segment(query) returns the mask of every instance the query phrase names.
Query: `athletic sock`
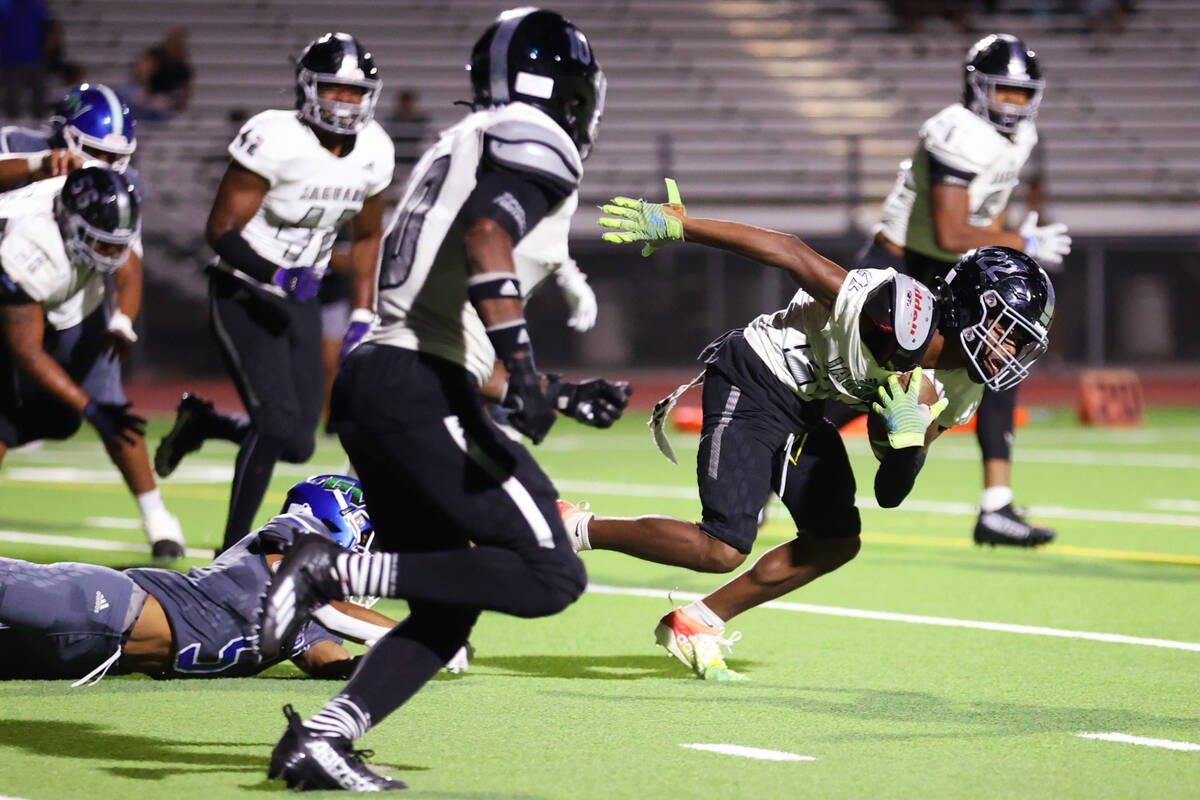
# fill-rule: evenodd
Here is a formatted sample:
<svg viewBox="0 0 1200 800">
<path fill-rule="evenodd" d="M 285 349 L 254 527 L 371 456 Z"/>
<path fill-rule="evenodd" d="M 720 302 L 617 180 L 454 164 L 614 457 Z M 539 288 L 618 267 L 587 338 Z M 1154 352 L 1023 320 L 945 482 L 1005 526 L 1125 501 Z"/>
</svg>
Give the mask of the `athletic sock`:
<svg viewBox="0 0 1200 800">
<path fill-rule="evenodd" d="M 334 568 L 339 578 L 347 588 L 350 596 L 370 596 L 395 597 L 395 591 L 397 554 L 384 552 L 365 554 L 344 552 L 339 553 L 335 561 Z"/>
<path fill-rule="evenodd" d="M 997 511 L 1012 503 L 1013 499 L 1013 492 L 1010 486 L 992 486 L 984 489 L 981 500 L 981 508 L 983 512 L 990 512 Z"/>
<path fill-rule="evenodd" d="M 166 510 L 161 495 L 160 491 L 156 488 L 146 492 L 135 496 L 138 505 L 142 516 L 144 518 L 159 510 Z"/>
<path fill-rule="evenodd" d="M 715 629 L 723 630 L 725 626 L 725 621 L 716 614 L 701 600 L 697 600 L 682 608 L 686 614 L 702 624 Z"/>
<path fill-rule="evenodd" d="M 303 722 L 303 727 L 315 734 L 331 738 L 341 737 L 353 741 L 365 734 L 372 724 L 370 714 L 351 699 L 340 693 L 326 703 L 318 713 Z"/>
</svg>

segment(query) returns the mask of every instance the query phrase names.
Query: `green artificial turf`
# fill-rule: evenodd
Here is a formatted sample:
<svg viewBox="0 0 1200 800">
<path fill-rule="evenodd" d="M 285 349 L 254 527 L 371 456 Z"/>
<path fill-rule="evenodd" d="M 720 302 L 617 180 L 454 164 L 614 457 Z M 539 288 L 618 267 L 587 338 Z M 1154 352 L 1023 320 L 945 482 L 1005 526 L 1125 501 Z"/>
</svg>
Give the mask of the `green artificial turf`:
<svg viewBox="0 0 1200 800">
<path fill-rule="evenodd" d="M 665 597 L 593 592 L 556 617 L 526 621 L 485 613 L 471 638 L 478 654 L 466 676 L 440 676 L 361 742 L 412 786 L 412 798 L 903 797 L 1187 798 L 1200 794 L 1200 753 L 1079 738 L 1076 733 L 1113 733 L 1200 744 L 1200 436 L 1200 411 L 1154 410 L 1140 430 L 1080 429 L 1066 412 L 1040 414 L 1017 436 L 1017 501 L 1060 532 L 1056 545 L 1036 552 L 974 547 L 969 541 L 979 489 L 978 453 L 971 435 L 952 435 L 937 444 L 909 502 L 897 510 L 881 511 L 868 501 L 873 461 L 862 439 L 848 442 L 863 501 L 864 548 L 855 562 L 784 599 L 807 607 L 753 609 L 730 624 L 743 633 L 728 662 L 750 678 L 742 684 L 700 682 L 653 644 L 654 622 L 670 607 Z M 90 688 L 70 689 L 66 682 L 0 683 L 0 795 L 37 800 L 254 797 L 284 789 L 265 778 L 266 758 L 283 728 L 282 704 L 311 714 L 340 684 L 305 679 L 288 664 L 253 679 L 160 682 L 134 676 L 110 677 Z M 124 567 L 147 561 L 135 506 L 93 437 L 8 454 L 0 474 L 0 555 L 38 561 L 78 560 Z M 681 466 L 672 466 L 655 451 L 641 419 L 628 419 L 610 431 L 592 431 L 563 420 L 536 454 L 568 500 L 588 500 L 600 514 L 699 514 L 693 481 L 695 436 L 673 435 Z M 233 448 L 210 443 L 162 487 L 193 548 L 214 547 L 223 527 Z M 726 579 L 641 562 L 615 553 L 585 553 L 591 581 L 612 591 L 706 592 Z M 280 465 L 262 519 L 274 513 L 288 485 L 305 474 L 342 469 L 337 442 L 324 439 L 308 467 Z M 736 744 L 812 757 L 803 761 L 769 761 L 683 748 L 681 744 Z M 978 621 L 1135 637 L 1119 642 L 981 629 Z M 786 512 L 772 504 L 755 553 L 787 539 L 793 529 Z M 101 550 L 16 540 L 31 534 L 123 543 L 128 550 Z M 1147 638 L 1192 644 L 1192 650 L 1150 645 Z M 848 616 L 849 610 L 903 615 L 887 619 Z M 403 603 L 385 600 L 377 609 L 400 617 Z M 914 616 L 963 621 L 965 626 L 933 625 Z M 156 420 L 150 441 L 166 428 Z"/>
</svg>

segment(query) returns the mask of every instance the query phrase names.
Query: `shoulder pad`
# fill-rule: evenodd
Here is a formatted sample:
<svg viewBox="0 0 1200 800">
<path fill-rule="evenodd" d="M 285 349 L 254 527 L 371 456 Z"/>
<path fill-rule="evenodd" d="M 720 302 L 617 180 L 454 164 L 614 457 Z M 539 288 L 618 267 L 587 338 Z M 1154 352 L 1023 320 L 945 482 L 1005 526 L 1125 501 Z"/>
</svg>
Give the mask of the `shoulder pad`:
<svg viewBox="0 0 1200 800">
<path fill-rule="evenodd" d="M 1001 136 L 989 124 L 961 105 L 955 105 L 944 109 L 925 122 L 919 133 L 922 146 L 931 154 L 949 166 L 974 173 L 984 170 L 995 158 L 998 153 L 996 145 Z"/>
<path fill-rule="evenodd" d="M 533 179 L 549 185 L 565 195 L 575 190 L 578 185 L 582 172 L 577 154 L 565 152 L 562 143 L 551 132 L 536 124 L 518 120 L 506 120 L 493 125 L 485 131 L 483 160 L 504 169 L 529 175 Z"/>
</svg>

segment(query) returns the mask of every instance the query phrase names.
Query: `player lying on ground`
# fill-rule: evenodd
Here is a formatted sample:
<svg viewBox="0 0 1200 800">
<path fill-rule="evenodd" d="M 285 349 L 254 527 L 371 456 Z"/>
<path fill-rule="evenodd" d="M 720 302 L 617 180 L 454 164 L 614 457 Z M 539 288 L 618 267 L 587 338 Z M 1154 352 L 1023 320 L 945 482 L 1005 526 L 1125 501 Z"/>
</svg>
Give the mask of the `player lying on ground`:
<svg viewBox="0 0 1200 800">
<path fill-rule="evenodd" d="M 703 381 L 703 427 L 696 463 L 703 517 L 699 524 L 669 517 L 603 518 L 560 502 L 567 529 L 577 549 L 611 549 L 660 563 L 711 572 L 730 572 L 743 563 L 756 537 L 758 516 L 772 490 L 778 494 L 797 527 L 797 539 L 769 550 L 748 570 L 702 600 L 664 616 L 656 632 L 659 643 L 704 678 L 729 680 L 742 677 L 726 667 L 720 649 L 725 623 L 743 611 L 783 595 L 845 564 L 860 551 L 860 518 L 855 503 L 855 480 L 839 433 L 822 415 L 825 398 L 838 398 L 856 408 L 874 408 L 881 461 L 873 484 L 879 505 L 894 508 L 906 497 L 923 465 L 929 445 L 946 428 L 967 421 L 978 406 L 984 385 L 997 390 L 1019 383 L 1045 348 L 1054 307 L 1051 281 L 1032 258 L 1011 248 L 983 248 L 966 253 L 944 280 L 928 287 L 891 269 L 846 271 L 811 250 L 794 236 L 735 223 L 687 217 L 672 181 L 668 181 L 670 206 L 617 197 L 600 224 L 621 231 L 604 235 L 615 242 L 647 241 L 645 255 L 667 242 L 685 240 L 719 248 L 786 270 L 801 287 L 786 308 L 719 337 L 703 351 L 704 371 L 690 386 Z M 665 453 L 671 454 L 660 427 L 685 386 L 657 405 L 651 423 Z M 911 370 L 910 388 L 902 390 L 895 375 Z M 926 378 L 936 392 L 921 396 Z"/>
<path fill-rule="evenodd" d="M 348 653 L 335 633 L 368 644 L 386 634 L 396 622 L 359 604 L 339 601 L 316 612 L 321 624 L 309 623 L 285 646 L 263 655 L 250 645 L 262 595 L 283 552 L 299 534 L 317 535 L 351 551 L 364 552 L 373 532 L 357 481 L 343 476 L 321 475 L 295 484 L 289 491 L 280 515 L 239 541 L 210 564 L 184 573 L 164 569 L 135 568 L 122 571 L 81 563 L 34 564 L 0 557 L 0 679 L 99 679 L 110 667 L 114 673 L 140 672 L 157 677 L 237 677 L 253 675 L 286 658 L 313 677 L 346 678 L 359 660 Z"/>
</svg>

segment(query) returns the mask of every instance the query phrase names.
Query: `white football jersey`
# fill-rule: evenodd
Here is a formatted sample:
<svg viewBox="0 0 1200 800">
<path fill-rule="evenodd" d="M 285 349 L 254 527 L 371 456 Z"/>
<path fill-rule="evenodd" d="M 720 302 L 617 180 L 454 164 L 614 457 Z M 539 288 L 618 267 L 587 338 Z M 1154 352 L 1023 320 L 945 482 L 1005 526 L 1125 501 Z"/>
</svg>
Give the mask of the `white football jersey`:
<svg viewBox="0 0 1200 800">
<path fill-rule="evenodd" d="M 970 224 L 984 228 L 1006 208 L 1011 194 L 1038 138 L 1033 121 L 1021 121 L 1011 139 L 961 104 L 954 104 L 939 112 L 925 122 L 918 135 L 919 142 L 913 157 L 901 162 L 896 184 L 884 202 L 882 218 L 873 231 L 918 254 L 946 262 L 956 261 L 961 254 L 944 250 L 938 247 L 932 221 L 929 154 L 953 169 L 974 175 L 968 185 Z"/>
<path fill-rule="evenodd" d="M 482 385 L 490 375 L 496 358 L 483 324 L 467 296 L 467 264 L 459 212 L 475 188 L 486 132 L 502 139 L 500 132 L 517 130 L 522 140 L 495 145 L 513 150 L 502 153 L 505 158 L 539 160 L 546 170 L 577 184 L 583 168 L 576 146 L 563 130 L 545 113 L 524 103 L 512 103 L 499 108 L 476 111 L 442 133 L 437 143 L 425 153 L 414 169 L 401 202 L 389 224 L 380 270 L 377 309 L 381 321 L 366 340 L 432 354 L 464 366 Z M 577 193 L 573 191 L 519 240 L 514 255 L 543 263 L 561 262 L 566 256 L 570 218 L 578 203 Z"/>
<path fill-rule="evenodd" d="M 390 184 L 394 166 L 393 144 L 378 122 L 372 120 L 357 136 L 353 150 L 339 158 L 323 147 L 312 129 L 291 110 L 266 110 L 249 119 L 227 149 L 232 159 L 267 180 L 270 186 L 257 212 L 242 230 L 242 235 L 257 254 L 281 267 L 315 267 L 320 276 L 326 271 L 337 231 L 361 211 L 364 200 L 383 191 Z M 280 296 L 285 294 L 278 286 L 262 284 L 221 260 L 217 265 L 245 281 L 254 282 Z"/>
<path fill-rule="evenodd" d="M 839 292 L 833 310 L 827 309 L 804 290 L 797 291 L 787 307 L 772 314 L 760 315 L 744 329 L 745 339 L 775 377 L 802 400 L 837 399 L 859 410 L 868 410 L 877 398 L 877 389 L 893 372 L 880 366 L 862 340 L 859 323 L 865 302 L 873 289 L 896 278 L 893 269 L 864 269 L 849 271 Z M 923 371 L 933 382 L 941 397 L 949 399 L 950 403 L 940 420 L 943 425 L 960 424 L 972 416 L 982 397 L 982 385 L 971 382 L 965 369 Z"/>
<path fill-rule="evenodd" d="M 93 269 L 72 264 L 64 248 L 61 232 L 53 213 L 53 202 L 66 180 L 66 175 L 39 181 L 0 195 L 0 222 L 3 226 L 0 241 L 0 269 L 32 299 L 42 304 L 48 324 L 60 330 L 76 326 L 101 305 L 105 294 L 105 281 L 102 274 Z"/>
</svg>

